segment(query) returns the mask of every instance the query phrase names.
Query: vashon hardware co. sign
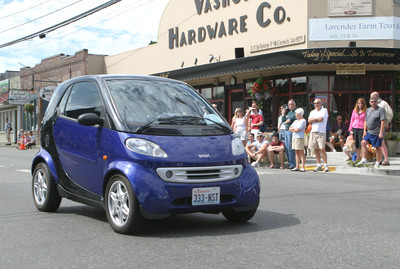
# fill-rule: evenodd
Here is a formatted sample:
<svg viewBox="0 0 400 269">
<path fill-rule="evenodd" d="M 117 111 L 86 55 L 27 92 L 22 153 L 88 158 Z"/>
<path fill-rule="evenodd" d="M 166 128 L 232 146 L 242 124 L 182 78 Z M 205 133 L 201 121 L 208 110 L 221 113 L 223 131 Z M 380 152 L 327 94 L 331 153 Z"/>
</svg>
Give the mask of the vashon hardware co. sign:
<svg viewBox="0 0 400 269">
<path fill-rule="evenodd" d="M 223 21 L 218 21 L 205 25 L 200 25 L 196 28 L 193 28 L 182 32 L 179 27 L 170 28 L 168 32 L 169 40 L 169 49 L 174 49 L 186 46 L 190 46 L 197 43 L 201 43 L 207 40 L 212 40 L 218 38 L 222 38 L 234 35 L 239 35 L 248 31 L 248 24 L 249 14 L 244 14 L 237 17 L 233 17 Z M 265 28 L 273 24 L 282 24 L 286 21 L 290 22 L 290 18 L 287 13 L 285 7 L 278 5 L 272 6 L 269 2 L 265 1 L 260 3 L 254 12 L 258 27 Z M 239 5 L 250 0 L 193 0 L 194 7 L 198 16 L 203 16 L 207 14 L 231 7 L 235 5 Z M 305 42 L 304 36 L 299 36 L 297 40 L 284 40 L 280 43 L 274 45 L 277 47 L 287 42 L 291 44 Z M 256 48 L 253 50 L 262 50 L 267 48 L 265 44 L 261 44 L 262 48 Z"/>
</svg>

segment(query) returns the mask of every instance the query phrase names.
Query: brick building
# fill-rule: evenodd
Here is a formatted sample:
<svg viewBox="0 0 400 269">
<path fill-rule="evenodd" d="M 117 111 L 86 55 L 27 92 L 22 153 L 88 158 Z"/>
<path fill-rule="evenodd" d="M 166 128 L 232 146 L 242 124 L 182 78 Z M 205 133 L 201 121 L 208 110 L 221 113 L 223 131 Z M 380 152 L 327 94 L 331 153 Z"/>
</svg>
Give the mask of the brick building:
<svg viewBox="0 0 400 269">
<path fill-rule="evenodd" d="M 104 55 L 98 55 L 90 54 L 86 48 L 82 50 L 78 51 L 73 55 L 69 55 L 59 54 L 42 60 L 40 64 L 38 64 L 33 67 L 25 67 L 20 70 L 21 90 L 29 92 L 31 97 L 30 103 L 34 104 L 35 109 L 32 114 L 24 113 L 18 121 L 20 128 L 27 130 L 40 131 L 40 122 L 49 101 L 38 97 L 41 89 L 51 86 L 56 86 L 60 83 L 68 79 L 84 75 L 97 74 L 105 74 L 106 72 L 105 68 Z"/>
</svg>

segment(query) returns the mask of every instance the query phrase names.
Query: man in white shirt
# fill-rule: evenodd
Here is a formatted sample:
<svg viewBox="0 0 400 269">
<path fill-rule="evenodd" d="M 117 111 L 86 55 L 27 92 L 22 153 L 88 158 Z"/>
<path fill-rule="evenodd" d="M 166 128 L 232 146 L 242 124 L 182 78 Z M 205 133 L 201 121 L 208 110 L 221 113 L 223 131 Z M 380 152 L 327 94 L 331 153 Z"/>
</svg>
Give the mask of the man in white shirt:
<svg viewBox="0 0 400 269">
<path fill-rule="evenodd" d="M 323 108 L 321 99 L 315 99 L 314 101 L 315 109 L 311 111 L 308 120 L 308 122 L 312 124 L 311 132 L 310 133 L 309 148 L 314 149 L 315 151 L 317 166 L 313 171 L 315 172 L 322 171 L 321 156 L 324 163 L 324 172 L 330 172 L 327 163 L 327 156 L 325 148 L 326 142 L 326 127 L 328 119 L 328 114 L 327 109 Z"/>
<path fill-rule="evenodd" d="M 269 145 L 269 143 L 264 139 L 264 135 L 260 132 L 261 133 L 257 133 L 257 137 L 256 140 L 245 148 L 247 153 L 252 159 L 256 159 L 256 161 L 251 164 L 253 167 L 257 167 L 261 161 L 266 155 L 267 153 L 267 149 Z"/>
<path fill-rule="evenodd" d="M 385 101 L 381 99 L 378 92 L 372 92 L 369 98 L 378 99 L 378 106 L 384 109 L 386 114 L 386 123 L 385 130 L 387 130 L 390 122 L 392 121 L 393 117 L 393 111 L 389 104 Z M 385 161 L 382 162 L 382 165 L 385 166 L 390 165 L 388 159 L 388 151 L 384 138 L 382 141 L 382 153 L 385 160 Z"/>
</svg>

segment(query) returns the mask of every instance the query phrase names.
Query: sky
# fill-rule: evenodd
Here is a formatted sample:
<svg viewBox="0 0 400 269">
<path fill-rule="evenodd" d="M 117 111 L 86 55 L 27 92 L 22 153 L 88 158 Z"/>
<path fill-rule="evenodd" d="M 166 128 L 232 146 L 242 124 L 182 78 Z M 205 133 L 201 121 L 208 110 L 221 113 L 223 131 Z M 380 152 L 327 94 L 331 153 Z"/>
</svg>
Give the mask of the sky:
<svg viewBox="0 0 400 269">
<path fill-rule="evenodd" d="M 151 41 L 157 41 L 159 23 L 164 10 L 170 0 L 123 0 L 111 6 L 85 18 L 49 33 L 42 40 L 38 37 L 9 46 L 0 48 L 0 73 L 7 71 L 17 71 L 26 66 L 33 67 L 41 62 L 41 60 L 59 54 L 72 55 L 83 49 L 88 49 L 90 54 L 112 55 L 146 46 Z M 53 26 L 109 1 L 107 0 L 0 0 L 0 45 L 13 41 Z"/>
</svg>

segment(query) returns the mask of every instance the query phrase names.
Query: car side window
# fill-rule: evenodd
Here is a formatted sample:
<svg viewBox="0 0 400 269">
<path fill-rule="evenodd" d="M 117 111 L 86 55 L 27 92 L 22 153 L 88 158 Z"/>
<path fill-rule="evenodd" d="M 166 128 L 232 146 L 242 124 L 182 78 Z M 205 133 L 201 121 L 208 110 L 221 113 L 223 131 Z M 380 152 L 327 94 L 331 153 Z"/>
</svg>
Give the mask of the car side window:
<svg viewBox="0 0 400 269">
<path fill-rule="evenodd" d="M 81 82 L 73 85 L 67 100 L 64 115 L 72 118 L 77 119 L 81 114 L 88 113 L 96 113 L 99 117 L 104 109 L 102 100 L 99 92 L 95 84 L 91 82 Z M 61 107 L 63 99 L 60 104 Z"/>
<path fill-rule="evenodd" d="M 69 86 L 65 93 L 64 94 L 58 106 L 58 110 L 60 115 L 65 115 L 65 108 L 67 100 L 68 100 L 69 94 L 71 90 L 72 86 Z"/>
</svg>

